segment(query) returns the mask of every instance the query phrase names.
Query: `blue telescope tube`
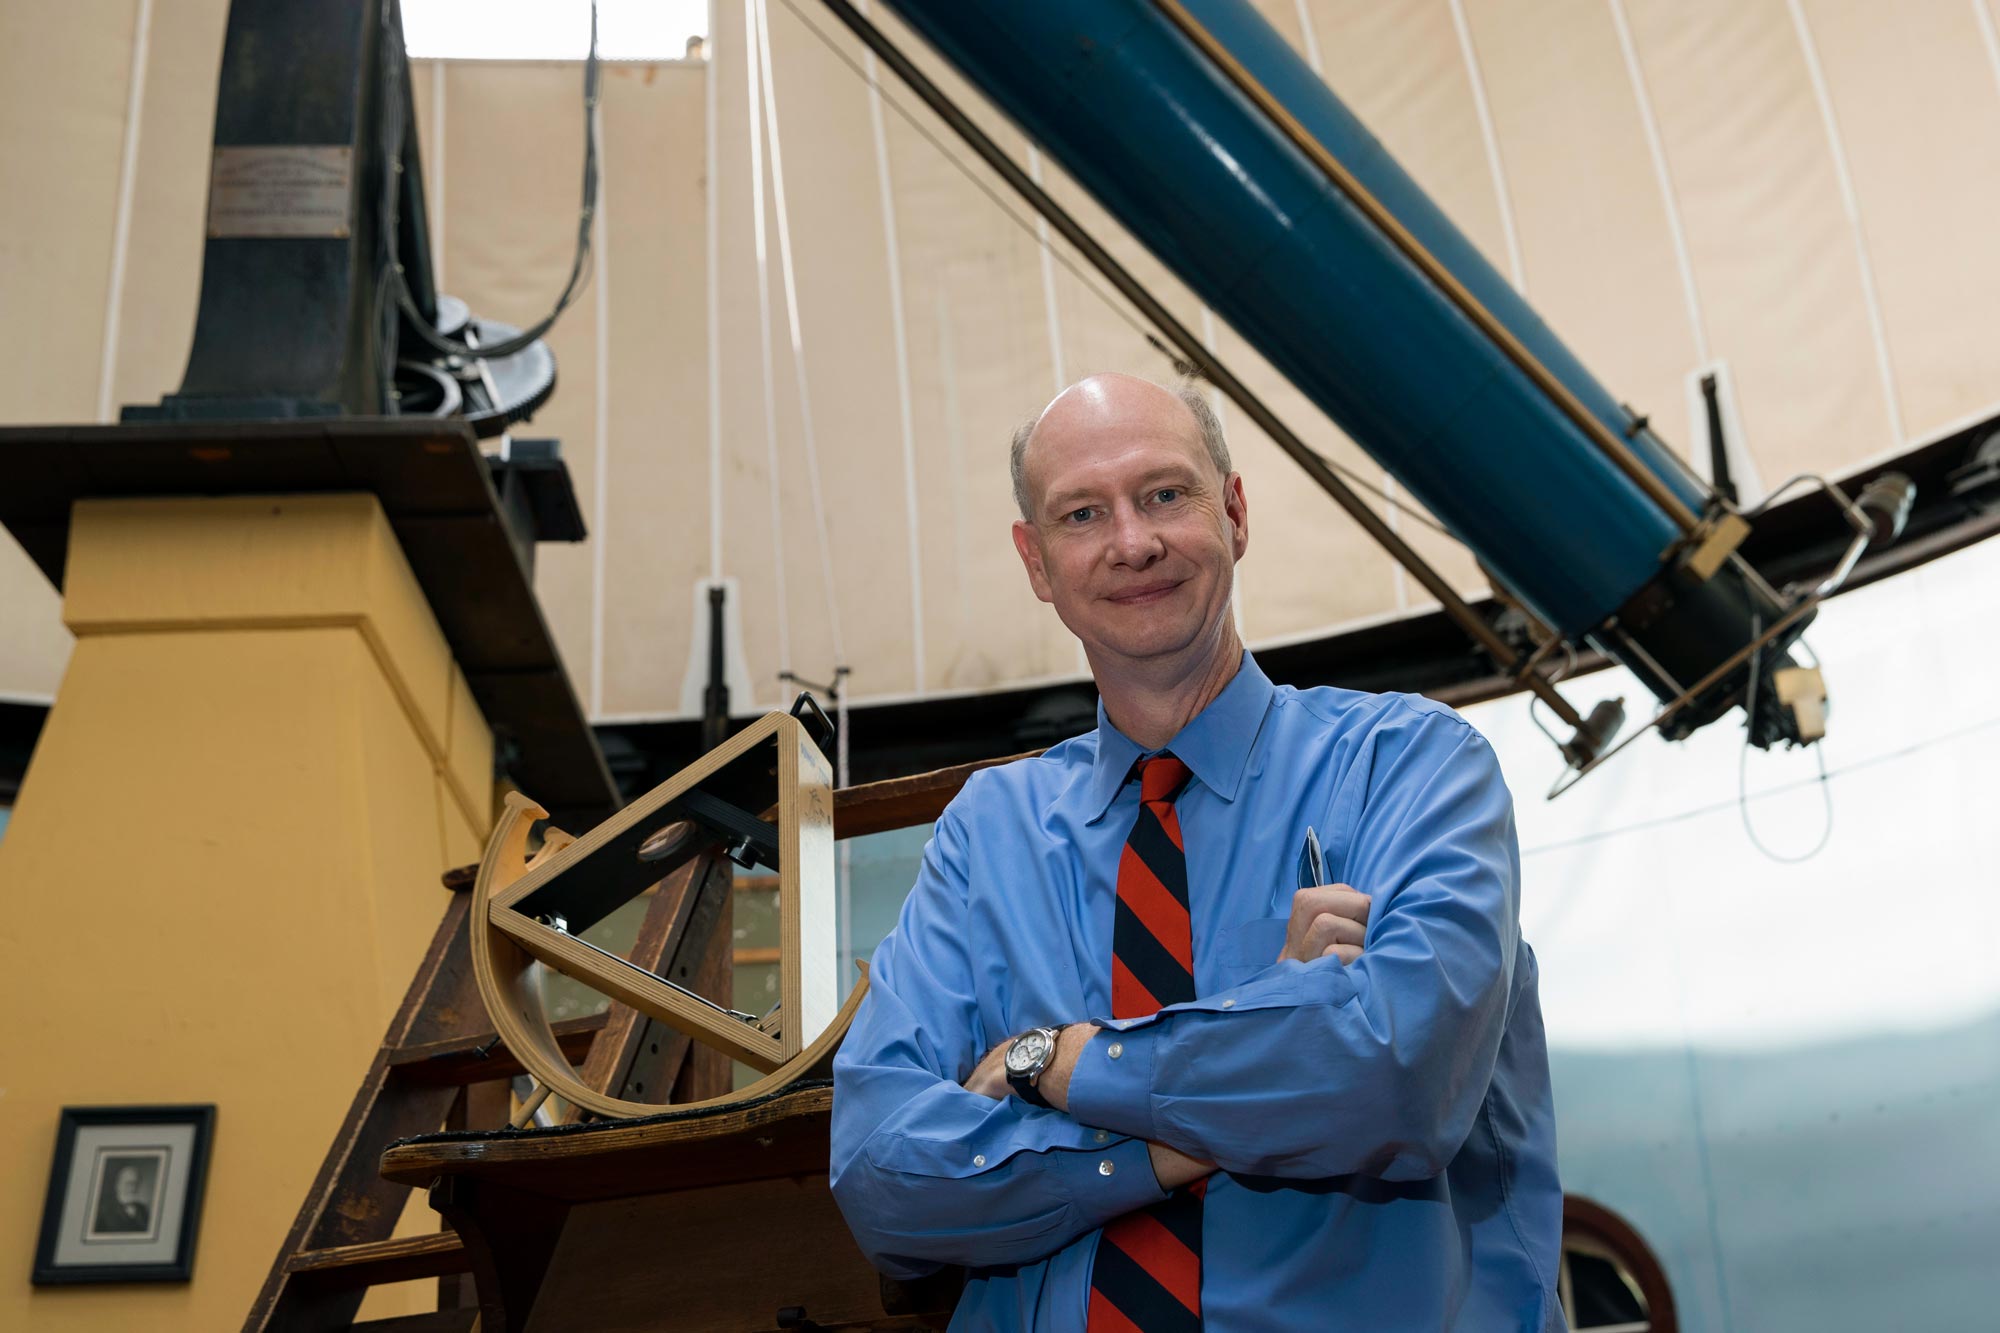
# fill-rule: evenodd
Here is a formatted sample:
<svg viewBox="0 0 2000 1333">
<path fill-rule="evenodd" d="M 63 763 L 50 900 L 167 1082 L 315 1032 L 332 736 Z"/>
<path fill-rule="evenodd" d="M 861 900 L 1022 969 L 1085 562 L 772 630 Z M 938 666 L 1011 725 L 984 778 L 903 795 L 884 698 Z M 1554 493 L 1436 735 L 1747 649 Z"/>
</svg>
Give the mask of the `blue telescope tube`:
<svg viewBox="0 0 2000 1333">
<path fill-rule="evenodd" d="M 1148 0 L 892 0 L 900 14 L 993 99 L 1177 274 L 1337 422 L 1547 622 L 1572 636 L 1599 628 L 1657 576 L 1681 529 Z M 1629 416 L 1280 37 L 1242 0 L 1182 0 L 1197 20 L 1616 436 L 1627 437 Z M 1648 431 L 1631 434 L 1630 448 L 1697 513 L 1705 499 Z"/>
</svg>

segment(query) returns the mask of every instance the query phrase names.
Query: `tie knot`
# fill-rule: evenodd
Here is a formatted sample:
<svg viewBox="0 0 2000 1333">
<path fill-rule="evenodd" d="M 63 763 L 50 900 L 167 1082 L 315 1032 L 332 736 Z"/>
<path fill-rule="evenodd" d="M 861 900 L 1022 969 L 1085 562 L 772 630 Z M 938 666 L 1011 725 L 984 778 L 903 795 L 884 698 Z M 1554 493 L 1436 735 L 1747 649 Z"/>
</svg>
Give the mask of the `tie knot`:
<svg viewBox="0 0 2000 1333">
<path fill-rule="evenodd" d="M 1190 770 L 1184 762 L 1170 753 L 1164 753 L 1152 758 L 1140 760 L 1136 766 L 1140 776 L 1142 802 L 1171 801 L 1190 776 Z"/>
</svg>

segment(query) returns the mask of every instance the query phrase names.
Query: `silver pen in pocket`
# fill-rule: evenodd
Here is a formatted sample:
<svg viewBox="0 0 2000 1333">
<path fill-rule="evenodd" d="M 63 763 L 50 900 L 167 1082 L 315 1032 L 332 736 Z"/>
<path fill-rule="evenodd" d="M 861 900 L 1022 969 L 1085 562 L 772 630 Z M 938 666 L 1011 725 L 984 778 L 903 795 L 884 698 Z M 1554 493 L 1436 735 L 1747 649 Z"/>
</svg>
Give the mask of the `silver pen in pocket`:
<svg viewBox="0 0 2000 1333">
<path fill-rule="evenodd" d="M 1314 829 L 1310 825 L 1306 832 L 1298 863 L 1298 888 L 1302 889 L 1324 885 L 1326 881 L 1324 860 L 1321 846 Z"/>
</svg>

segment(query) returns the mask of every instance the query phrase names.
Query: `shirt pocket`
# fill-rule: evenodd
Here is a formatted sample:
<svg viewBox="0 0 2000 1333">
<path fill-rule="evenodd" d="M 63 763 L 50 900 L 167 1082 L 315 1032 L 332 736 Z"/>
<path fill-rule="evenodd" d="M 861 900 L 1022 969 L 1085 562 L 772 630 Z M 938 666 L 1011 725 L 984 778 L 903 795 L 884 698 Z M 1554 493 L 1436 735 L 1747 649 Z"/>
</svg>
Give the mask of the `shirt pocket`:
<svg viewBox="0 0 2000 1333">
<path fill-rule="evenodd" d="M 1275 964 L 1284 945 L 1290 919 L 1288 915 L 1255 919 L 1221 932 L 1216 941 L 1215 967 L 1225 988 L 1239 984 L 1260 974 Z"/>
</svg>

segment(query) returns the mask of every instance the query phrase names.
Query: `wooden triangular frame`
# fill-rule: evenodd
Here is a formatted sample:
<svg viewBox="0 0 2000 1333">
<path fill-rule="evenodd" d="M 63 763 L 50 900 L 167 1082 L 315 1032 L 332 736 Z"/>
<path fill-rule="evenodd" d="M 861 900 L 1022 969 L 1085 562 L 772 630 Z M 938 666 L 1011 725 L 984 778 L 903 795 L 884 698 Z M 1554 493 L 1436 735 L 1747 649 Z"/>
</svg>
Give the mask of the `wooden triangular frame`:
<svg viewBox="0 0 2000 1333">
<path fill-rule="evenodd" d="M 482 859 L 474 891 L 470 940 L 475 973 L 496 1031 L 540 1083 L 573 1104 L 611 1118 L 651 1114 L 659 1107 L 613 1097 L 582 1082 L 558 1047 L 542 997 L 540 967 L 548 966 L 770 1076 L 756 1087 L 786 1082 L 778 1076 L 812 1047 L 839 1015 L 831 779 L 826 760 L 796 718 L 772 712 L 583 836 L 528 857 L 531 825 L 546 812 L 521 794 L 510 794 Z M 779 1003 L 774 1031 L 733 1016 L 581 941 L 548 914 L 531 910 L 562 895 L 568 875 L 574 883 L 608 865 L 635 897 L 653 873 L 624 863 L 632 847 L 689 814 L 688 807 L 727 772 L 737 786 L 760 745 L 774 750 L 777 875 L 780 924 Z M 595 886 L 593 906 L 602 908 L 605 890 Z"/>
</svg>

